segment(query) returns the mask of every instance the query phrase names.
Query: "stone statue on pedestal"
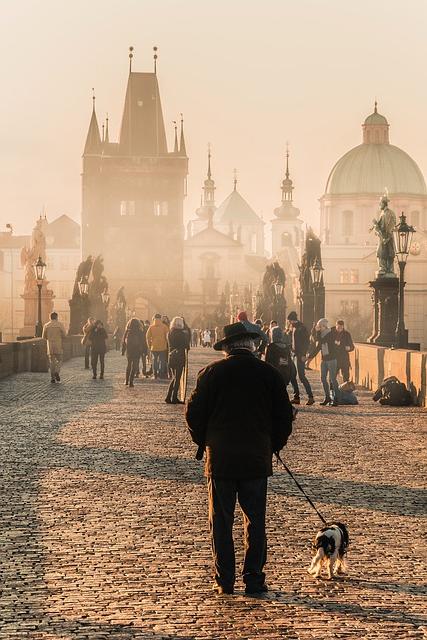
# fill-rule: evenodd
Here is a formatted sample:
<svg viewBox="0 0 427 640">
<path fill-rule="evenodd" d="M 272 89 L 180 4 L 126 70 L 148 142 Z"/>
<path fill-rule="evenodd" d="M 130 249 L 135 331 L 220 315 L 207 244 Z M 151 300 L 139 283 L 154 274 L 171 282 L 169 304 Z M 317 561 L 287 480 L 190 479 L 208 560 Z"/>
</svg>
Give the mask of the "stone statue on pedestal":
<svg viewBox="0 0 427 640">
<path fill-rule="evenodd" d="M 397 224 L 395 212 L 388 208 L 389 200 L 386 193 L 380 200 L 380 215 L 378 219 L 373 219 L 373 229 L 378 237 L 377 257 L 378 263 L 378 270 L 375 275 L 378 277 L 396 277 L 394 270 L 394 263 L 395 253 L 393 237 L 393 230 Z"/>
<path fill-rule="evenodd" d="M 25 268 L 24 291 L 21 297 L 24 299 L 24 327 L 20 329 L 20 336 L 33 336 L 35 331 L 35 326 L 38 320 L 38 292 L 36 276 L 34 270 L 34 265 L 37 261 L 39 257 L 46 263 L 46 241 L 43 229 L 43 224 L 47 224 L 46 218 L 39 217 L 33 230 L 31 240 L 30 247 L 24 247 L 21 251 L 21 265 Z M 42 281 L 41 294 L 41 319 L 42 323 L 47 322 L 53 309 L 53 300 L 54 296 L 53 291 L 47 288 L 48 282 L 46 279 Z"/>
</svg>

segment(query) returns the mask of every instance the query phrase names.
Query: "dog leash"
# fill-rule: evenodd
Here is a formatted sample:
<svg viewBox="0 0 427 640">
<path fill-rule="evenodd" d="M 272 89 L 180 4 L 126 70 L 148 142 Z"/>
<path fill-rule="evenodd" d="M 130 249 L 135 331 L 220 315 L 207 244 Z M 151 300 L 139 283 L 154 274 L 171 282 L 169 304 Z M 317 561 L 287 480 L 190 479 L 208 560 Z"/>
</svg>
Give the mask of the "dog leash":
<svg viewBox="0 0 427 640">
<path fill-rule="evenodd" d="M 292 478 L 296 485 L 305 497 L 309 503 L 315 511 L 323 523 L 327 526 L 327 522 L 308 495 L 306 493 L 291 471 L 281 458 L 279 453 L 275 453 L 277 458 L 283 466 L 288 474 Z"/>
</svg>

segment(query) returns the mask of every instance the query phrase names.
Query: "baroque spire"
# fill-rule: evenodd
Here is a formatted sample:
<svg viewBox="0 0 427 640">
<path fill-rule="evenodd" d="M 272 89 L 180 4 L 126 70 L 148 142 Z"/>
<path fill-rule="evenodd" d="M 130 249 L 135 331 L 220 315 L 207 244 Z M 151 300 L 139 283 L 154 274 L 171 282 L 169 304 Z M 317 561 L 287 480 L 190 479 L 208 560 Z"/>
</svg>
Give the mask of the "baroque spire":
<svg viewBox="0 0 427 640">
<path fill-rule="evenodd" d="M 96 100 L 95 96 L 94 89 L 92 89 L 92 112 L 89 126 L 84 149 L 83 155 L 95 155 L 99 153 L 101 145 L 101 139 L 99 127 L 96 114 L 95 104 Z"/>
<path fill-rule="evenodd" d="M 183 156 L 187 157 L 187 156 L 184 133 L 184 122 L 183 115 L 181 112 L 181 122 L 180 143 L 180 149 L 179 151 L 181 156 Z"/>
</svg>

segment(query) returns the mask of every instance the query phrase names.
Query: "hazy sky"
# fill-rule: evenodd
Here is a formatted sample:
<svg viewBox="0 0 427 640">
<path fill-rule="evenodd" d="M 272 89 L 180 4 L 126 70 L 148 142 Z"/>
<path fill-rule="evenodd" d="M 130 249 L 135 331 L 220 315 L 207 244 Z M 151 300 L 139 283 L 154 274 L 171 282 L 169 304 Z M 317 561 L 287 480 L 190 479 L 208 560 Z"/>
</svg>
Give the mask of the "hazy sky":
<svg viewBox="0 0 427 640">
<path fill-rule="evenodd" d="M 152 70 L 152 45 L 159 46 L 159 78 L 165 121 L 171 141 L 173 119 L 184 112 L 188 154 L 190 158 L 189 194 L 185 207 L 187 220 L 198 204 L 205 172 L 207 142 L 212 143 L 218 205 L 231 191 L 234 166 L 238 169 L 240 191 L 266 221 L 280 202 L 280 182 L 283 172 L 285 142 L 289 139 L 291 151 L 291 173 L 295 186 L 295 204 L 300 207 L 304 219 L 317 225 L 319 211 L 318 198 L 322 195 L 329 171 L 340 155 L 361 142 L 361 123 L 372 110 L 375 97 L 391 125 L 391 142 L 410 153 L 427 176 L 427 83 L 425 79 L 427 0 L 275 0 L 151 0 L 0 0 L 1 139 L 0 144 L 1 231 L 11 221 L 17 232 L 28 232 L 44 205 L 50 220 L 64 212 L 79 221 L 81 156 L 91 112 L 91 86 L 96 89 L 98 115 L 101 120 L 109 111 L 111 139 L 117 139 L 128 72 L 128 45 L 135 46 L 134 70 Z"/>
</svg>

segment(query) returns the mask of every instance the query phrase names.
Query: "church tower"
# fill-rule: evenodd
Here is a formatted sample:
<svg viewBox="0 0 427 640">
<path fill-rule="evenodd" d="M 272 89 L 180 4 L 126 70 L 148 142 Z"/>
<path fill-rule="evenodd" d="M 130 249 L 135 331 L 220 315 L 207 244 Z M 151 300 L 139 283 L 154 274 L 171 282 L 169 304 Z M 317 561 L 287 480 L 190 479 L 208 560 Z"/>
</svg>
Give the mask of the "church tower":
<svg viewBox="0 0 427 640">
<path fill-rule="evenodd" d="M 83 257 L 101 254 L 104 258 L 106 273 L 113 292 L 124 286 L 130 306 L 137 312 L 151 313 L 158 310 L 169 313 L 179 312 L 182 300 L 183 278 L 183 203 L 186 192 L 186 180 L 188 165 L 182 115 L 179 146 L 176 135 L 174 151 L 168 150 L 156 70 L 157 58 L 156 47 L 154 58 L 154 73 L 133 72 L 132 68 L 133 48 L 130 48 L 129 74 L 119 138 L 118 142 L 110 142 L 108 118 L 101 139 L 94 100 L 91 118 L 83 155 L 82 194 L 82 235 Z"/>
<path fill-rule="evenodd" d="M 287 148 L 286 155 L 286 166 L 285 177 L 282 182 L 281 186 L 282 198 L 281 206 L 274 210 L 275 219 L 272 220 L 272 256 L 278 255 L 285 247 L 293 247 L 297 249 L 301 246 L 303 237 L 302 228 L 303 221 L 299 218 L 300 210 L 293 205 L 293 182 L 290 177 L 289 166 L 289 151 Z"/>
</svg>

